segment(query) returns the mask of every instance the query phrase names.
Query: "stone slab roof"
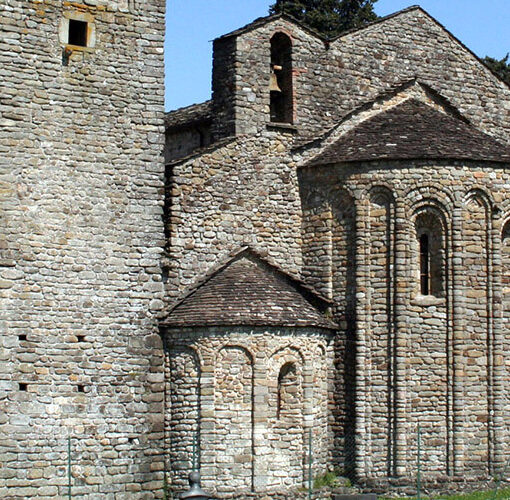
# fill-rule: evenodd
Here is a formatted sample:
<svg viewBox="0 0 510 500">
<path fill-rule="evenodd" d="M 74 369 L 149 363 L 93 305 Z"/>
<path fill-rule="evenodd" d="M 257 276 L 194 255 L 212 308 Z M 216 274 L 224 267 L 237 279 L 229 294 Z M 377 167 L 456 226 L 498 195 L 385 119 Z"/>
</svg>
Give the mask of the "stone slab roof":
<svg viewBox="0 0 510 500">
<path fill-rule="evenodd" d="M 166 113 L 165 118 L 165 129 L 181 128 L 212 120 L 212 101 L 209 100 L 202 103 L 195 104 Z"/>
<path fill-rule="evenodd" d="M 167 316 L 161 321 L 162 326 L 174 327 L 243 326 L 312 327 L 335 330 L 339 327 L 326 317 L 324 313 L 330 304 L 328 300 L 321 297 L 303 284 L 267 262 L 250 249 L 244 249 L 200 281 L 181 299 L 169 309 Z"/>
<path fill-rule="evenodd" d="M 495 139 L 456 117 L 442 113 L 415 99 L 410 99 L 365 121 L 341 137 L 308 162 L 306 166 L 321 165 L 342 162 L 415 159 L 437 159 L 468 160 L 510 163 L 510 147 L 500 143 Z"/>
</svg>

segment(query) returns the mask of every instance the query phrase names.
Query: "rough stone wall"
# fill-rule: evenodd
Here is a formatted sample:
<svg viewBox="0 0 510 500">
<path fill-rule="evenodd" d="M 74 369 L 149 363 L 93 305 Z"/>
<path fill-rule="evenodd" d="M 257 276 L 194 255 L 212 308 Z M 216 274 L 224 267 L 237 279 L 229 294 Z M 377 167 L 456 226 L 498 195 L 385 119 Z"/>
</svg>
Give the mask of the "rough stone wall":
<svg viewBox="0 0 510 500">
<path fill-rule="evenodd" d="M 510 218 L 507 214 L 501 233 L 502 240 L 501 244 L 502 252 L 502 258 L 500 271 L 498 272 L 496 261 L 496 276 L 500 276 L 502 281 L 502 307 L 499 313 L 505 326 L 503 331 L 508 339 L 508 319 L 510 316 Z M 499 403 L 503 416 L 495 419 L 496 426 L 502 419 L 505 430 L 503 438 L 507 443 L 510 439 L 510 425 L 506 419 L 510 412 L 510 398 L 507 393 L 508 391 L 508 382 L 505 382 L 501 390 L 506 391 L 504 400 Z M 496 368 L 495 373 L 496 377 L 503 375 L 504 376 L 510 374 L 510 356 L 504 356 L 500 353 L 496 352 L 495 357 L 495 362 Z"/>
<path fill-rule="evenodd" d="M 237 38 L 227 38 L 213 41 L 213 51 L 215 55 L 213 59 L 212 94 L 213 119 L 212 130 L 212 136 L 213 140 L 217 140 L 223 137 L 227 137 L 238 133 L 236 111 L 236 99 L 233 92 L 237 88 L 236 73 L 239 67 L 237 64 Z"/>
<path fill-rule="evenodd" d="M 269 120 L 270 39 L 274 33 L 280 31 L 290 36 L 293 44 L 294 122 L 302 136 L 313 136 L 335 124 L 341 116 L 374 98 L 394 86 L 412 78 L 416 78 L 430 85 L 446 98 L 482 130 L 508 143 L 509 132 L 510 88 L 500 81 L 471 54 L 420 9 L 415 8 L 359 31 L 347 34 L 327 44 L 314 35 L 281 18 L 231 38 L 216 43 L 214 66 L 222 69 L 213 73 L 213 99 L 218 107 L 230 110 L 228 120 L 221 113 L 215 116 L 216 137 L 262 131 Z"/>
<path fill-rule="evenodd" d="M 508 228 L 510 213 L 508 166 L 450 162 L 422 163 L 418 162 L 353 165 L 295 170 L 318 151 L 317 143 L 290 152 L 290 148 L 329 128 L 322 147 L 365 119 L 412 96 L 440 111 L 457 115 L 457 110 L 481 130 L 510 143 L 510 90 L 427 15 L 415 8 L 327 44 L 282 18 L 216 43 L 213 78 L 214 138 L 237 134 L 237 138 L 170 167 L 168 292 L 172 296 L 191 284 L 231 250 L 246 244 L 268 254 L 286 271 L 299 274 L 311 285 L 335 301 L 335 318 L 345 326 L 346 336 L 335 339 L 334 375 L 331 379 L 330 426 L 334 442 L 331 462 L 350 471 L 354 461 L 359 477 L 410 476 L 415 474 L 417 427 L 421 425 L 423 470 L 426 477 L 457 473 L 473 477 L 501 470 L 509 428 L 509 399 L 505 391 L 510 372 L 504 323 L 508 318 Z M 270 38 L 280 30 L 293 41 L 294 128 L 269 125 Z M 419 235 L 427 229 L 438 246 L 431 254 L 431 293 L 421 295 Z M 336 126 L 340 117 L 375 98 L 375 102 Z M 381 95 L 399 85 L 392 95 Z"/>
<path fill-rule="evenodd" d="M 305 482 L 309 435 L 311 429 L 314 461 L 314 475 L 326 472 L 329 462 L 328 452 L 331 448 L 331 436 L 328 429 L 328 401 L 331 397 L 332 387 L 327 383 L 331 379 L 332 349 L 329 333 L 305 329 L 219 328 L 166 330 L 165 343 L 170 363 L 185 352 L 200 362 L 200 378 L 186 379 L 169 376 L 167 401 L 171 401 L 172 407 L 166 414 L 166 425 L 179 449 L 179 461 L 169 460 L 170 487 L 172 491 L 181 491 L 192 461 L 193 447 L 190 438 L 197 426 L 200 439 L 199 462 L 204 490 L 222 495 L 243 492 L 277 492 L 301 485 Z M 196 398 L 189 396 L 199 394 L 199 412 L 194 411 Z M 198 387 L 190 389 L 190 380 L 197 382 Z M 188 463 L 188 470 L 181 466 Z"/>
<path fill-rule="evenodd" d="M 75 3 L 52 0 L 36 1 L 6 0 L 2 2 L 2 38 L 0 42 L 0 62 L 2 81 L 0 153 L 0 360 L 0 496 L 4 498 L 52 498 L 67 495 L 67 435 L 71 435 L 73 498 L 154 498 L 161 494 L 162 472 L 163 358 L 154 315 L 162 306 L 163 289 L 159 262 L 163 244 L 162 206 L 163 200 L 163 49 L 165 1 L 161 0 Z M 66 15 L 87 15 L 95 25 L 95 48 L 76 49 L 65 55 L 58 35 L 64 10 Z"/>
<path fill-rule="evenodd" d="M 198 126 L 175 131 L 170 130 L 165 133 L 165 145 L 164 154 L 165 162 L 169 162 L 178 158 L 184 157 L 200 147 L 208 146 L 211 141 L 211 136 L 210 125 L 198 125 Z"/>
<path fill-rule="evenodd" d="M 499 165 L 441 165 L 436 168 L 412 162 L 361 168 L 348 166 L 302 169 L 297 176 L 295 168 L 310 153 L 302 152 L 294 158 L 285 153 L 285 142 L 291 134 L 267 131 L 255 137 L 242 137 L 196 158 L 173 165 L 170 253 L 173 257 L 169 283 L 173 290 L 190 284 L 230 250 L 245 243 L 267 253 L 284 268 L 298 273 L 319 291 L 335 299 L 337 320 L 345 323 L 346 338 L 338 338 L 333 384 L 336 388 L 331 403 L 331 428 L 335 442 L 332 463 L 349 471 L 355 461 L 360 476 L 413 475 L 418 422 L 421 426 L 424 473 L 439 475 L 466 470 L 471 476 L 500 468 L 504 438 L 508 424 L 504 411 L 509 402 L 503 388 L 509 370 L 503 366 L 503 322 L 507 314 L 497 303 L 505 273 L 497 250 L 508 204 L 506 167 Z M 420 297 L 419 253 L 417 236 L 419 228 L 436 220 L 443 248 L 439 253 L 438 296 Z M 491 210 L 491 218 L 498 217 L 487 234 L 480 234 L 480 219 L 464 205 L 478 200 L 474 187 L 479 186 L 499 209 Z M 393 102 L 422 92 L 415 86 L 388 100 Z M 365 115 L 383 110 L 388 104 L 382 103 Z M 473 253 L 482 241 L 487 241 L 481 254 Z M 442 107 L 423 95 L 432 106 Z M 473 293 L 486 299 L 475 301 Z M 488 255 L 493 263 L 489 273 Z M 482 313 L 490 306 L 492 313 Z"/>
<path fill-rule="evenodd" d="M 471 467 L 478 467 L 483 472 L 487 473 L 492 462 L 494 442 L 493 429 L 493 421 L 490 416 L 492 408 L 490 399 L 492 388 L 492 359 L 494 347 L 492 287 L 492 278 L 493 240 L 491 236 L 492 222 L 492 208 L 489 200 L 482 191 L 475 191 L 468 194 L 464 201 L 463 214 L 464 238 L 464 268 L 466 272 L 463 285 L 467 288 L 465 295 L 465 306 L 472 313 L 465 317 L 466 357 L 465 382 L 470 388 L 465 397 L 464 408 L 469 417 L 466 424 L 467 430 L 472 436 L 470 443 L 471 452 L 468 458 Z"/>
<path fill-rule="evenodd" d="M 330 191 L 343 188 L 352 196 L 356 217 L 356 373 L 356 452 L 358 472 L 362 477 L 384 475 L 394 470 L 400 475 L 412 476 L 416 471 L 417 425 L 421 425 L 423 474 L 428 475 L 463 474 L 467 477 L 485 476 L 490 471 L 501 470 L 507 449 L 508 421 L 508 396 L 504 390 L 509 374 L 503 360 L 509 347 L 506 332 L 507 311 L 501 309 L 506 280 L 504 263 L 501 273 L 496 267 L 507 260 L 503 223 L 508 220 L 510 206 L 508 166 L 436 162 L 378 163 L 309 168 L 302 175 L 304 207 L 309 197 L 317 207 L 321 188 L 328 185 L 329 191 L 323 194 L 324 204 L 330 199 Z M 441 221 L 443 253 L 442 294 L 421 296 L 416 233 L 420 215 L 426 211 Z M 329 239 L 334 240 L 334 223 L 331 219 Z M 330 250 L 329 261 L 334 262 L 334 251 Z M 343 260 L 344 273 L 348 272 L 347 261 Z"/>
<path fill-rule="evenodd" d="M 254 418 L 253 414 L 254 396 L 254 366 L 250 353 L 243 348 L 226 346 L 220 349 L 216 356 L 214 399 L 215 417 L 214 424 L 215 432 L 209 443 L 211 454 L 214 450 L 216 471 L 215 480 L 221 489 L 225 489 L 229 487 L 234 491 L 251 491 L 253 487 L 253 480 Z"/>
<path fill-rule="evenodd" d="M 372 365 L 369 369 L 369 375 L 373 389 L 374 403 L 367 410 L 368 434 L 371 445 L 370 461 L 373 472 L 379 475 L 394 475 L 395 470 L 395 416 L 393 411 L 395 395 L 394 385 L 395 371 L 395 350 L 394 314 L 395 280 L 392 270 L 395 256 L 395 206 L 393 194 L 385 188 L 373 188 L 369 195 L 368 218 L 365 229 L 371 236 L 366 258 L 368 279 L 372 286 L 367 289 L 368 327 L 372 334 L 369 347 L 372 359 Z"/>
<path fill-rule="evenodd" d="M 296 168 L 297 164 L 286 152 L 287 135 L 269 132 L 263 135 L 251 137 L 240 137 L 234 141 L 211 150 L 195 158 L 176 163 L 169 168 L 168 175 L 171 179 L 167 222 L 169 266 L 167 292 L 171 297 L 180 293 L 200 276 L 205 275 L 215 263 L 233 250 L 245 245 L 249 245 L 268 254 L 287 272 L 298 274 L 301 266 L 301 211 Z"/>
<path fill-rule="evenodd" d="M 188 348 L 176 348 L 166 352 L 166 386 L 165 409 L 165 445 L 166 471 L 172 471 L 170 480 L 173 485 L 179 485 L 181 491 L 186 491 L 188 483 L 187 476 L 194 466 L 199 463 L 200 437 L 199 421 L 201 413 L 201 400 L 200 379 L 201 375 L 200 362 L 195 352 Z M 178 386 L 179 390 L 175 390 Z"/>
</svg>

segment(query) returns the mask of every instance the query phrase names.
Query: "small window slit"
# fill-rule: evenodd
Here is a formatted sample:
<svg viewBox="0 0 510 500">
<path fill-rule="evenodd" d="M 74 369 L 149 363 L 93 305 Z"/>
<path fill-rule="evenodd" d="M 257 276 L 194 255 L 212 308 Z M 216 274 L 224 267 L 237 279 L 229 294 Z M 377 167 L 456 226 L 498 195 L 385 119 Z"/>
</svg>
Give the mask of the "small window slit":
<svg viewBox="0 0 510 500">
<path fill-rule="evenodd" d="M 69 21 L 69 29 L 68 44 L 71 45 L 83 47 L 87 47 L 87 42 L 88 22 L 71 19 Z"/>
</svg>

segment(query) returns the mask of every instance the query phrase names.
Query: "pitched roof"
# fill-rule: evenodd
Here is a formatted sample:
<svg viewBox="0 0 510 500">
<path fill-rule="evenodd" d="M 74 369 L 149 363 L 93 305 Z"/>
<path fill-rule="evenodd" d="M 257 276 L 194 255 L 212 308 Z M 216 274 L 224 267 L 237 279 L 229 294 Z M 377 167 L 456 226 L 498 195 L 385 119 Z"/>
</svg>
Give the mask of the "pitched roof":
<svg viewBox="0 0 510 500">
<path fill-rule="evenodd" d="M 492 137 L 453 116 L 442 113 L 415 99 L 410 99 L 367 120 L 343 135 L 335 142 L 326 147 L 323 151 L 309 161 L 306 166 L 343 162 L 415 159 L 447 159 L 485 161 L 510 163 L 510 146 L 501 144 Z"/>
<path fill-rule="evenodd" d="M 168 112 L 165 116 L 165 128 L 167 129 L 177 128 L 194 125 L 200 123 L 212 120 L 212 101 L 209 100 L 202 103 L 199 103 Z"/>
<path fill-rule="evenodd" d="M 415 76 L 395 83 L 384 89 L 375 96 L 370 96 L 354 108 L 337 116 L 335 124 L 324 130 L 320 133 L 311 134 L 307 136 L 305 131 L 300 138 L 294 141 L 292 150 L 298 151 L 303 148 L 314 147 L 320 147 L 320 143 L 333 136 L 340 126 L 365 111 L 372 109 L 375 104 L 382 103 L 397 96 L 401 92 L 405 91 L 412 87 L 417 85 L 436 102 L 448 113 L 456 118 L 469 124 L 469 119 L 462 115 L 456 107 L 446 98 L 431 86 L 420 80 Z"/>
<path fill-rule="evenodd" d="M 284 12 L 282 13 L 278 13 L 258 18 L 244 26 L 219 37 L 214 40 L 215 42 L 234 37 L 248 32 L 265 25 L 274 20 L 281 18 L 291 22 L 306 32 L 327 43 L 328 39 L 318 32 L 304 24 L 292 16 Z"/>
<path fill-rule="evenodd" d="M 338 329 L 337 325 L 327 318 L 323 313 L 330 304 L 327 300 L 314 293 L 302 283 L 279 270 L 249 249 L 244 249 L 201 281 L 179 301 L 171 307 L 166 318 L 161 322 L 164 327 L 194 327 L 235 325 L 240 326 L 274 326 L 297 327 L 315 327 L 327 329 Z"/>
</svg>

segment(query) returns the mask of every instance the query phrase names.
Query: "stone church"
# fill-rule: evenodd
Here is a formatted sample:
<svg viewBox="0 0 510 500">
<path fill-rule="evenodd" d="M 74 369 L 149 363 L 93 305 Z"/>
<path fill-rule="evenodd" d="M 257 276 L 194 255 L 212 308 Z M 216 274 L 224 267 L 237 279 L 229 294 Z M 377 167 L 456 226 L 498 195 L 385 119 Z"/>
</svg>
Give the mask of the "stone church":
<svg viewBox="0 0 510 500">
<path fill-rule="evenodd" d="M 199 467 L 204 488 L 223 498 L 240 491 L 243 498 L 286 491 L 303 485 L 310 461 L 315 476 L 335 468 L 359 481 L 414 480 L 420 427 L 420 459 L 424 480 L 479 480 L 502 473 L 510 449 L 510 88 L 437 21 L 416 5 L 328 41 L 284 14 L 263 18 L 213 41 L 212 100 L 165 114 L 163 98 L 164 0 L 85 0 L 81 2 L 6 0 L 2 7 L 0 137 L 0 498 L 65 498 L 70 484 L 73 497 L 92 499 L 149 499 L 184 490 L 188 472 Z"/>
</svg>

